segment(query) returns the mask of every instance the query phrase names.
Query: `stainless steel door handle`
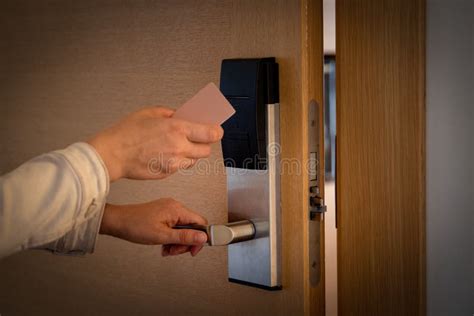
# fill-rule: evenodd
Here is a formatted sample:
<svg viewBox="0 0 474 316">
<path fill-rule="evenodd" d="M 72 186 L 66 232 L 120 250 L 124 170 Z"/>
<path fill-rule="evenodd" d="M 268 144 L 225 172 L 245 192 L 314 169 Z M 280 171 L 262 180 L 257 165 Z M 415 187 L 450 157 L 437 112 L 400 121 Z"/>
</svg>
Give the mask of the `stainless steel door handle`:
<svg viewBox="0 0 474 316">
<path fill-rule="evenodd" d="M 252 221 L 246 220 L 235 222 L 225 224 L 201 225 L 180 225 L 173 227 L 176 229 L 192 229 L 199 230 L 205 232 L 208 236 L 208 244 L 211 246 L 221 246 L 230 244 L 254 239 L 256 236 L 256 230 L 255 226 Z"/>
</svg>

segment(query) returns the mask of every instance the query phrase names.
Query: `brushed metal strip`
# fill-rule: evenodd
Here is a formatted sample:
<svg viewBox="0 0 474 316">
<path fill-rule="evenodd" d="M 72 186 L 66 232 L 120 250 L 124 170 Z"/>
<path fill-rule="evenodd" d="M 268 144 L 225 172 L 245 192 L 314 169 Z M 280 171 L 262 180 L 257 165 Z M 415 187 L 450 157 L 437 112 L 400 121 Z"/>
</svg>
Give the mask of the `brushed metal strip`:
<svg viewBox="0 0 474 316">
<path fill-rule="evenodd" d="M 267 170 L 254 170 L 226 167 L 227 179 L 229 222 L 245 219 L 251 220 L 255 226 L 255 239 L 230 245 L 228 249 L 229 267 L 229 279 L 260 285 L 271 288 L 281 286 L 281 253 L 280 200 L 280 173 L 279 166 L 280 162 L 279 123 L 279 104 L 268 104 L 267 109 L 267 137 L 266 141 L 267 147 Z"/>
</svg>

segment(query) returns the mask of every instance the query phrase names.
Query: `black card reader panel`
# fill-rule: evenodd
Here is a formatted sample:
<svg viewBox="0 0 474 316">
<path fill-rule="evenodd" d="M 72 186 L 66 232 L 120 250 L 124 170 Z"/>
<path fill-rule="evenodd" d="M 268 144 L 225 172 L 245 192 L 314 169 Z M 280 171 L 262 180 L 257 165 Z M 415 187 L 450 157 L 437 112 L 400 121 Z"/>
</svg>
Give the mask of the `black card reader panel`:
<svg viewBox="0 0 474 316">
<path fill-rule="evenodd" d="M 267 154 L 266 133 L 266 114 L 268 104 L 279 103 L 278 72 L 278 65 L 273 57 L 269 58 L 243 59 L 227 59 L 222 61 L 220 84 L 220 90 L 236 110 L 235 114 L 223 124 L 224 134 L 222 145 L 225 166 L 237 168 L 265 170 Z"/>
</svg>

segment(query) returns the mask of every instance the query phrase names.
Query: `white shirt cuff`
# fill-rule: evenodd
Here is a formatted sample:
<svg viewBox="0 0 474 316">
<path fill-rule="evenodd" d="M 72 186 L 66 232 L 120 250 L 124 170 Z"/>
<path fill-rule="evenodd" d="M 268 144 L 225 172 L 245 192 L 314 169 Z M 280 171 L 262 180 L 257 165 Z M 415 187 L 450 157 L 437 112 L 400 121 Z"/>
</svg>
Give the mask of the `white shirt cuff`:
<svg viewBox="0 0 474 316">
<path fill-rule="evenodd" d="M 99 155 L 92 146 L 86 143 L 76 143 L 63 150 L 55 151 L 67 159 L 75 173 L 81 185 L 80 205 L 74 226 L 62 237 L 38 248 L 49 250 L 56 254 L 82 255 L 88 253 L 92 253 L 94 250 L 101 223 L 107 196 L 109 191 L 109 178 L 107 170 L 104 163 Z"/>
</svg>

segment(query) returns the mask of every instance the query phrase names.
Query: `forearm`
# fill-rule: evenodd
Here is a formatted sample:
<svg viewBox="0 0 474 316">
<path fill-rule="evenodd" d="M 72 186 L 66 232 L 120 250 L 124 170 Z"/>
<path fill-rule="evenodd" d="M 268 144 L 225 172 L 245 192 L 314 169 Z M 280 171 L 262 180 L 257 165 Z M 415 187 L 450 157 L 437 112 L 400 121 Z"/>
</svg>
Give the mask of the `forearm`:
<svg viewBox="0 0 474 316">
<path fill-rule="evenodd" d="M 100 158 L 91 146 L 84 143 L 77 143 L 63 150 L 49 153 L 35 158 L 25 163 L 18 168 L 0 178 L 0 257 L 20 250 L 37 247 L 59 239 L 94 217 L 102 210 L 108 190 L 108 177 L 107 172 Z M 71 240 L 64 240 L 64 244 L 71 243 Z"/>
</svg>

